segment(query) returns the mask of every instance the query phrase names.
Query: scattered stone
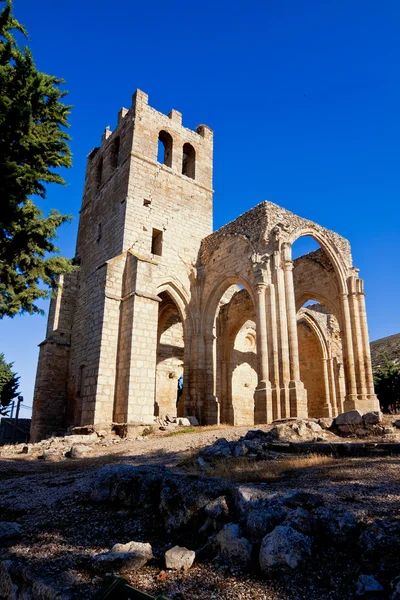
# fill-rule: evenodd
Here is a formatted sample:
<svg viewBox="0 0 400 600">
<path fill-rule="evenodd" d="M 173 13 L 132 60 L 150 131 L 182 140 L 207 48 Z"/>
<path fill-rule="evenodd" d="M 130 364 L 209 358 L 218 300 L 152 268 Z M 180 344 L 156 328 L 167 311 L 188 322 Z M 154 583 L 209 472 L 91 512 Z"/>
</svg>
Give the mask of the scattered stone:
<svg viewBox="0 0 400 600">
<path fill-rule="evenodd" d="M 191 567 L 194 561 L 195 557 L 195 552 L 184 547 L 175 546 L 169 550 L 165 553 L 165 557 L 166 569 L 181 570 L 187 571 Z"/>
<path fill-rule="evenodd" d="M 199 426 L 199 422 L 197 418 L 194 416 L 188 416 L 187 418 L 192 426 Z"/>
<path fill-rule="evenodd" d="M 311 513 L 304 509 L 299 507 L 295 510 L 290 512 L 287 517 L 283 523 L 283 525 L 291 527 L 302 533 L 306 535 L 314 535 L 317 529 L 317 519 Z"/>
<path fill-rule="evenodd" d="M 167 421 L 169 423 L 174 423 L 176 421 L 176 417 L 173 416 L 168 413 L 165 416 L 165 421 Z"/>
<path fill-rule="evenodd" d="M 369 594 L 373 594 L 384 591 L 383 586 L 377 581 L 373 575 L 367 575 L 363 574 L 358 577 L 356 588 L 356 596 L 364 596 Z"/>
<path fill-rule="evenodd" d="M 94 557 L 95 561 L 99 563 L 120 563 L 132 569 L 137 570 L 144 566 L 147 562 L 153 558 L 152 548 L 150 544 L 131 541 L 125 544 L 115 544 L 112 548 L 110 552 L 98 555 Z"/>
<path fill-rule="evenodd" d="M 21 536 L 21 527 L 18 523 L 12 522 L 0 522 L 0 543 L 7 540 L 17 538 Z"/>
<path fill-rule="evenodd" d="M 383 417 L 382 418 L 382 413 L 379 411 L 370 411 L 372 412 L 365 413 L 362 418 L 364 423 L 366 424 L 375 425 L 381 422 Z"/>
<path fill-rule="evenodd" d="M 82 444 L 75 444 L 77 445 L 73 445 L 69 454 L 69 457 L 73 459 L 81 459 L 86 457 L 90 454 L 92 453 L 92 448 L 86 445 Z"/>
<path fill-rule="evenodd" d="M 340 425 L 358 425 L 362 423 L 363 419 L 361 413 L 357 410 L 352 410 L 347 412 L 339 414 L 335 419 L 335 425 L 339 426 Z"/>
<path fill-rule="evenodd" d="M 234 445 L 233 454 L 234 457 L 238 457 L 247 455 L 249 451 L 248 447 L 247 446 L 244 442 L 240 441 Z"/>
<path fill-rule="evenodd" d="M 326 430 L 330 429 L 333 425 L 334 424 L 334 420 L 333 418 L 325 417 L 326 418 L 322 418 L 318 419 L 318 423 L 322 429 Z"/>
<path fill-rule="evenodd" d="M 191 423 L 189 419 L 187 418 L 177 418 L 177 422 L 178 426 L 189 427 L 191 426 Z"/>
<path fill-rule="evenodd" d="M 396 420 L 393 423 L 392 421 L 392 425 L 396 428 L 400 429 L 400 419 Z"/>
<path fill-rule="evenodd" d="M 235 506 L 238 512 L 245 515 L 252 509 L 257 508 L 265 508 L 274 497 L 275 495 L 259 487 L 250 485 L 240 485 L 235 488 L 234 494 Z"/>
<path fill-rule="evenodd" d="M 231 457 L 232 455 L 231 448 L 228 441 L 224 438 L 220 438 L 212 445 L 205 448 L 201 450 L 200 454 L 204 457 L 210 458 L 219 457 Z"/>
<path fill-rule="evenodd" d="M 282 500 L 283 504 L 291 508 L 295 508 L 299 507 L 304 508 L 311 510 L 316 508 L 324 504 L 324 499 L 321 494 L 299 490 L 291 493 Z"/>
<path fill-rule="evenodd" d="M 305 535 L 288 526 L 279 525 L 270 533 L 263 538 L 259 555 L 259 559 L 261 570 L 265 573 L 279 569 L 294 569 L 302 565 L 311 555 L 311 539 Z"/>
<path fill-rule="evenodd" d="M 252 546 L 248 540 L 241 536 L 241 531 L 239 525 L 233 523 L 229 523 L 217 534 L 214 541 L 218 548 L 220 556 L 230 564 L 246 565 L 250 563 L 251 557 Z"/>
<path fill-rule="evenodd" d="M 206 505 L 204 509 L 207 516 L 213 519 L 229 515 L 229 508 L 225 496 L 220 496 Z"/>
<path fill-rule="evenodd" d="M 248 514 L 246 524 L 246 529 L 249 540 L 253 543 L 260 543 L 266 534 L 271 532 L 275 527 L 283 522 L 287 515 L 287 511 L 280 503 L 263 509 L 257 509 L 251 510 Z"/>
</svg>

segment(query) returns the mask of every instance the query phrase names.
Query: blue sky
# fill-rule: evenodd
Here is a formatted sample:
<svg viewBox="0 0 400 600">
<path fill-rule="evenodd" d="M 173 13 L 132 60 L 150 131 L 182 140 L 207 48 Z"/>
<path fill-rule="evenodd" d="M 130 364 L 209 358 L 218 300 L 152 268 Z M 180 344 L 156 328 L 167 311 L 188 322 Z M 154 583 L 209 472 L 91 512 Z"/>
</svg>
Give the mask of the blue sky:
<svg viewBox="0 0 400 600">
<path fill-rule="evenodd" d="M 400 4 L 393 0 L 327 0 L 223 1 L 183 2 L 149 2 L 86 0 L 78 4 L 45 0 L 14 0 L 14 14 L 27 28 L 34 58 L 39 69 L 65 78 L 69 101 L 74 107 L 70 119 L 74 165 L 65 175 L 68 187 L 51 187 L 43 209 L 57 208 L 74 215 L 74 221 L 60 230 L 59 244 L 64 255 L 73 256 L 87 153 L 100 142 L 101 133 L 107 125 L 115 126 L 118 109 L 130 106 L 132 92 L 138 87 L 149 94 L 149 103 L 163 113 L 173 108 L 182 112 L 184 125 L 191 128 L 206 122 L 215 131 L 214 180 L 214 228 L 219 227 L 266 198 L 340 233 L 351 241 L 354 261 L 365 281 L 371 340 L 400 331 L 399 229 L 400 49 Z M 46 320 L 41 316 L 24 316 L 0 321 L 0 348 L 21 376 L 21 388 L 26 404 L 31 404 L 38 351 L 37 344 L 44 339 Z"/>
</svg>

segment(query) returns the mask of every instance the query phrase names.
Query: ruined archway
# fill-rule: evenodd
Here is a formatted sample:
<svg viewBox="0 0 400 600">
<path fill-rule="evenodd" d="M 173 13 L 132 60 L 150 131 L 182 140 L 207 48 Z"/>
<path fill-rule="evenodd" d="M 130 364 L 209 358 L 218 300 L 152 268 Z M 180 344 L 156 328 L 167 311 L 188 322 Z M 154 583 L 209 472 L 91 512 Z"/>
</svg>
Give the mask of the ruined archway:
<svg viewBox="0 0 400 600">
<path fill-rule="evenodd" d="M 154 412 L 155 416 L 164 416 L 168 414 L 175 417 L 178 412 L 178 404 L 184 404 L 183 390 L 184 370 L 184 354 L 185 350 L 184 337 L 184 326 L 181 312 L 172 297 L 166 290 L 158 294 L 161 301 L 159 307 L 157 345 L 155 402 Z"/>
</svg>

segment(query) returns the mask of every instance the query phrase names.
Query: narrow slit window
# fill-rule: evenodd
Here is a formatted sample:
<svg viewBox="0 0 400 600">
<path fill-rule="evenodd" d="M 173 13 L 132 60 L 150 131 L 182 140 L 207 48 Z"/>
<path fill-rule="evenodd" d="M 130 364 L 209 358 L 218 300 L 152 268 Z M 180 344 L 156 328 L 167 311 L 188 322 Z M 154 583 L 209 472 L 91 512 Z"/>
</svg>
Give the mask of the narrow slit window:
<svg viewBox="0 0 400 600">
<path fill-rule="evenodd" d="M 98 162 L 96 169 L 96 189 L 99 189 L 101 185 L 102 181 L 103 165 L 103 158 L 101 157 Z"/>
<path fill-rule="evenodd" d="M 158 141 L 158 155 L 157 159 L 159 163 L 164 164 L 169 167 L 172 167 L 172 155 L 173 143 L 172 136 L 168 132 L 164 131 L 160 131 Z"/>
<path fill-rule="evenodd" d="M 111 147 L 110 160 L 111 165 L 112 169 L 116 169 L 118 167 L 119 163 L 120 140 L 118 136 L 114 141 Z"/>
<path fill-rule="evenodd" d="M 83 395 L 85 376 L 85 365 L 81 365 L 79 369 L 78 379 L 77 392 L 77 396 L 80 397 Z"/>
<path fill-rule="evenodd" d="M 151 253 L 155 255 L 160 256 L 162 255 L 162 251 L 163 233 L 162 231 L 153 228 L 152 233 L 152 240 Z"/>
<path fill-rule="evenodd" d="M 102 233 L 102 224 L 100 223 L 98 223 L 97 228 L 96 240 L 97 242 L 100 241 Z"/>
<path fill-rule="evenodd" d="M 183 147 L 182 168 L 182 174 L 195 180 L 195 169 L 196 155 L 195 150 L 191 144 L 185 143 Z"/>
</svg>

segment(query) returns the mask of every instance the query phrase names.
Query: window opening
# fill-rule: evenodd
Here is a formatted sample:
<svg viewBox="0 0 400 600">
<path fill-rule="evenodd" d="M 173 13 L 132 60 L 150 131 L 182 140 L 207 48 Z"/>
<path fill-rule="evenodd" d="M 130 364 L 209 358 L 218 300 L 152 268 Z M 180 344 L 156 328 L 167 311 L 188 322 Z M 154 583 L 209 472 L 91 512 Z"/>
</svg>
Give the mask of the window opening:
<svg viewBox="0 0 400 600">
<path fill-rule="evenodd" d="M 159 163 L 164 164 L 167 166 L 172 167 L 172 156 L 173 140 L 171 135 L 165 131 L 160 131 L 158 141 L 158 155 L 157 159 Z"/>
<path fill-rule="evenodd" d="M 162 255 L 162 250 L 163 232 L 157 229 L 153 228 L 152 233 L 152 240 L 151 253 L 155 255 L 160 256 Z"/>
<path fill-rule="evenodd" d="M 182 170 L 182 174 L 193 179 L 195 178 L 195 163 L 196 157 L 195 150 L 191 144 L 185 143 L 183 147 Z"/>
<path fill-rule="evenodd" d="M 112 169 L 116 169 L 118 167 L 119 161 L 120 140 L 118 136 L 114 141 L 111 147 L 111 149 L 110 160 Z"/>
</svg>

